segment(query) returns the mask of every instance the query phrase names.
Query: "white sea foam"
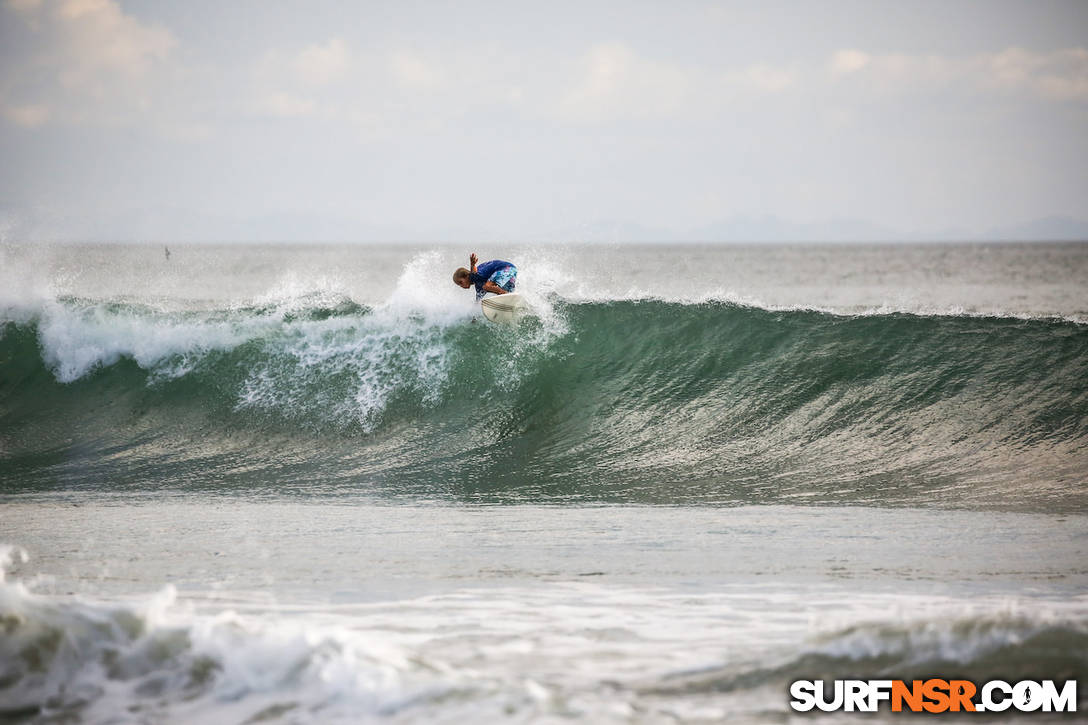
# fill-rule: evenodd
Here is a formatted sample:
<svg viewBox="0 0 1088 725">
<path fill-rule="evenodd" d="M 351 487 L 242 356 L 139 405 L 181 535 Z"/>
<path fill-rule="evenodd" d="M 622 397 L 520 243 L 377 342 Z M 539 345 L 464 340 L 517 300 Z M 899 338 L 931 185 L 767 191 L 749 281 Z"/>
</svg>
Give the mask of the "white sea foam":
<svg viewBox="0 0 1088 725">
<path fill-rule="evenodd" d="M 174 362 L 173 374 L 181 373 L 192 366 L 184 364 L 185 359 L 206 354 L 214 350 L 228 350 L 270 328 L 275 322 L 269 319 L 253 318 L 240 321 L 189 318 L 177 315 L 148 313 L 141 310 L 113 309 L 110 305 L 100 304 L 73 306 L 54 304 L 45 309 L 39 317 L 38 332 L 44 361 L 52 368 L 59 382 L 70 382 L 80 379 L 97 368 L 113 365 L 123 358 L 130 358 L 142 368 L 167 373 L 161 366 L 168 361 Z"/>
<path fill-rule="evenodd" d="M 9 710 L 66 712 L 84 722 L 102 722 L 133 715 L 158 722 L 354 722 L 379 717 L 398 722 L 449 722 L 509 719 L 544 722 L 571 716 L 602 723 L 703 716 L 719 719 L 784 710 L 783 681 L 813 653 L 879 677 L 893 669 L 959 662 L 965 674 L 994 653 L 1048 631 L 1072 637 L 1088 635 L 1088 597 L 1073 597 L 1064 601 L 976 597 L 971 599 L 872 593 L 817 586 L 799 601 L 791 588 L 769 584 L 699 592 L 562 582 L 462 590 L 398 600 L 336 606 L 248 604 L 240 592 L 229 609 L 217 599 L 186 598 L 169 585 L 154 595 L 110 601 L 36 594 L 18 582 L 0 582 L 0 613 L 10 625 L 1 644 L 0 705 Z"/>
</svg>

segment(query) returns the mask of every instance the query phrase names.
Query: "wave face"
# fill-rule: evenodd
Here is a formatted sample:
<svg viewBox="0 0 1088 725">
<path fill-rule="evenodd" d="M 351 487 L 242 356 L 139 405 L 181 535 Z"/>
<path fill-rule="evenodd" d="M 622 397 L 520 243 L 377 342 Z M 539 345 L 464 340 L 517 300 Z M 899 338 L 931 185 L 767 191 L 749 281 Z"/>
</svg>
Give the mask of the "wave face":
<svg viewBox="0 0 1088 725">
<path fill-rule="evenodd" d="M 76 488 L 287 491 L 450 497 L 497 501 L 616 501 L 662 503 L 845 503 L 1085 510 L 1088 473 L 1088 326 L 1059 320 L 881 314 L 845 316 L 802 310 L 771 310 L 723 302 L 681 303 L 649 299 L 572 303 L 554 297 L 517 330 L 488 325 L 466 309 L 363 306 L 342 295 L 317 294 L 259 305 L 173 310 L 131 302 L 60 298 L 31 311 L 7 312 L 0 339 L 0 492 L 15 493 Z"/>
</svg>

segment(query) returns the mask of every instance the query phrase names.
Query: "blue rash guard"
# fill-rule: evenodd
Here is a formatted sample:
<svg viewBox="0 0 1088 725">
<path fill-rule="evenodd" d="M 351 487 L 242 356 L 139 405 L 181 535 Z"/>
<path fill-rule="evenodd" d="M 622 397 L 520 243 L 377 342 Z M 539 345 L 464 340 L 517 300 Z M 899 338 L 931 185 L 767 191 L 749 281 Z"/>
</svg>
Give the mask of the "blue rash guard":
<svg viewBox="0 0 1088 725">
<path fill-rule="evenodd" d="M 485 283 L 490 281 L 508 292 L 513 292 L 516 286 L 516 280 L 517 270 L 516 266 L 509 262 L 501 260 L 493 260 L 477 265 L 476 273 L 470 273 L 470 282 L 476 286 L 476 298 L 481 299 L 485 293 L 483 288 Z"/>
</svg>

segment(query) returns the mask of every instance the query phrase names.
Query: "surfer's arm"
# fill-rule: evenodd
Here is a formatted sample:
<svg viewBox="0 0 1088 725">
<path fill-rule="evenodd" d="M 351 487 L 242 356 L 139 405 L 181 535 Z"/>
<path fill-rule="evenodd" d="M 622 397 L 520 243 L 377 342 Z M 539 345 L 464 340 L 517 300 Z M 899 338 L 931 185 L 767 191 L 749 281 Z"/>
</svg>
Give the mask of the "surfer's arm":
<svg viewBox="0 0 1088 725">
<path fill-rule="evenodd" d="M 507 294 L 507 290 L 504 289 L 493 282 L 488 281 L 483 284 L 483 290 L 486 292 L 490 292 L 496 294 Z"/>
<path fill-rule="evenodd" d="M 475 253 L 470 253 L 470 272 L 474 274 L 477 270 L 477 264 L 478 258 Z"/>
</svg>

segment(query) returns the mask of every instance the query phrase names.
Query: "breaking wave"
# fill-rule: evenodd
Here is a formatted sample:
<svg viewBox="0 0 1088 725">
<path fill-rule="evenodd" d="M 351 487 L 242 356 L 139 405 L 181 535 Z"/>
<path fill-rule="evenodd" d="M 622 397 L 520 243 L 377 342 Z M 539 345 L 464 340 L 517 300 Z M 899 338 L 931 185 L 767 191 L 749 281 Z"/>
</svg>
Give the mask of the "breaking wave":
<svg viewBox="0 0 1088 725">
<path fill-rule="evenodd" d="M 555 297 L 535 301 L 539 314 L 516 328 L 496 327 L 477 317 L 472 307 L 361 305 L 343 295 L 325 292 L 226 308 L 171 309 L 133 302 L 63 298 L 17 314 L 9 309 L 0 338 L 0 485 L 6 494 L 57 487 L 153 485 L 162 487 L 301 484 L 333 490 L 549 500 L 568 499 L 718 503 L 810 500 L 892 505 L 911 498 L 920 503 L 1083 509 L 1088 454 L 1088 327 L 1072 321 L 894 313 L 845 316 L 810 310 L 767 309 L 720 301 L 621 300 L 574 303 Z"/>
<path fill-rule="evenodd" d="M 980 681 L 996 678 L 1081 679 L 1088 675 L 1088 611 L 1085 599 L 964 599 L 869 594 L 843 599 L 843 592 L 814 590 L 802 609 L 768 615 L 778 595 L 758 588 L 707 594 L 561 583 L 451 593 L 339 607 L 202 606 L 168 586 L 156 594 L 109 601 L 35 593 L 33 583 L 0 579 L 0 717 L 24 722 L 353 722 L 378 718 L 394 722 L 537 720 L 577 716 L 599 722 L 718 718 L 745 713 L 763 720 L 784 708 L 787 684 L 794 679 L 956 677 Z M 842 628 L 830 622 L 812 631 L 812 616 L 837 611 L 854 622 Z M 5 569 L 26 559 L 21 549 L 1 547 Z"/>
</svg>

